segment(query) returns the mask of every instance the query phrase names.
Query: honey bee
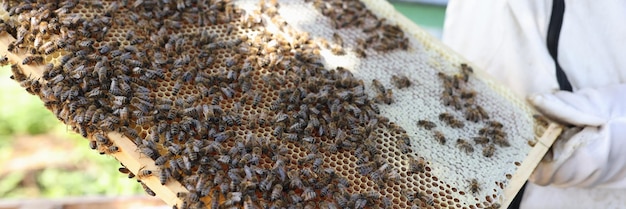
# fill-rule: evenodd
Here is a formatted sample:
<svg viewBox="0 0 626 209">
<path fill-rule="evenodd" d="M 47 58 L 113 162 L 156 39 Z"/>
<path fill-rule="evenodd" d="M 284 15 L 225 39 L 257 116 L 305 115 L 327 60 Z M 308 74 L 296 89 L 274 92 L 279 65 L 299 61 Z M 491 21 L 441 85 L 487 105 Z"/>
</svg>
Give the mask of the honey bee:
<svg viewBox="0 0 626 209">
<path fill-rule="evenodd" d="M 124 132 L 128 138 L 133 139 L 135 139 L 139 137 L 139 134 L 135 129 L 124 127 L 121 129 L 125 131 Z M 87 111 L 85 114 L 87 115 Z M 88 111 L 89 113 L 89 110 Z"/>
<path fill-rule="evenodd" d="M 431 129 L 436 127 L 436 124 L 433 122 L 426 120 L 418 120 L 418 121 L 417 125 L 422 127 L 427 130 L 431 130 Z"/>
<path fill-rule="evenodd" d="M 379 103 L 384 103 L 388 105 L 392 104 L 394 102 L 392 90 L 391 89 L 387 89 L 385 93 L 380 93 L 375 97 L 375 101 L 376 101 Z"/>
<path fill-rule="evenodd" d="M 279 183 L 273 186 L 271 194 L 271 199 L 272 201 L 280 199 L 283 194 L 282 195 L 283 190 L 283 186 Z"/>
<path fill-rule="evenodd" d="M 494 135 L 493 138 L 493 142 L 497 145 L 501 146 L 502 147 L 509 147 L 510 145 L 509 141 L 506 138 L 506 137 L 499 135 Z"/>
<path fill-rule="evenodd" d="M 440 131 L 434 131 L 434 136 L 435 140 L 441 144 L 442 145 L 446 143 L 446 138 L 444 134 Z"/>
<path fill-rule="evenodd" d="M 481 135 L 489 135 L 493 134 L 493 130 L 488 127 L 483 127 L 485 128 L 481 128 L 478 133 Z"/>
<path fill-rule="evenodd" d="M 117 42 L 118 44 L 105 44 L 100 46 L 98 50 L 99 53 L 103 55 L 105 55 L 112 51 L 113 49 L 114 48 L 118 46 L 119 45 L 119 42 Z"/>
<path fill-rule="evenodd" d="M 135 177 L 135 174 L 134 174 L 129 170 L 125 168 L 123 169 L 125 169 L 129 171 L 125 174 L 127 174 L 129 179 L 131 179 Z M 122 172 L 121 170 L 119 171 Z M 121 167 L 120 170 L 121 169 L 122 169 Z"/>
<path fill-rule="evenodd" d="M 370 190 L 364 193 L 362 193 L 363 197 L 366 197 L 364 198 L 368 200 L 375 201 L 381 199 L 381 197 L 380 193 L 377 193 L 379 192 L 372 190 Z"/>
<path fill-rule="evenodd" d="M 421 173 L 425 172 L 426 162 L 423 158 L 416 159 L 412 158 L 410 158 L 408 164 L 409 162 L 409 172 L 412 173 Z"/>
<path fill-rule="evenodd" d="M 92 150 L 98 149 L 97 148 L 97 142 L 92 140 L 90 140 L 89 145 Z"/>
<path fill-rule="evenodd" d="M 503 131 L 501 130 L 503 129 L 497 128 L 493 128 L 487 133 L 490 134 L 492 136 L 497 136 L 506 137 L 507 135 L 507 133 Z"/>
<path fill-rule="evenodd" d="M 44 58 L 42 56 L 34 55 L 30 55 L 32 56 L 27 56 L 27 57 L 23 59 L 22 63 L 23 65 L 38 64 L 43 64 Z"/>
<path fill-rule="evenodd" d="M 296 188 L 304 188 L 304 184 L 300 176 L 300 171 L 296 170 L 293 170 L 286 173 L 289 178 L 289 183 L 291 187 Z"/>
<path fill-rule="evenodd" d="M 182 162 L 182 166 L 183 170 L 187 175 L 191 175 L 191 166 L 192 168 L 191 162 L 187 156 L 183 155 L 182 157 L 177 159 L 179 161 L 179 165 L 181 161 Z"/>
<path fill-rule="evenodd" d="M 152 148 L 145 146 L 140 148 L 141 153 L 144 154 L 152 159 L 156 159 L 160 156 L 159 155 L 158 151 Z"/>
<path fill-rule="evenodd" d="M 452 78 L 452 82 L 454 89 L 461 89 L 461 85 L 463 82 L 463 77 L 462 79 L 460 75 L 453 75 Z"/>
<path fill-rule="evenodd" d="M 130 170 L 122 165 L 123 167 L 118 168 L 118 171 L 123 174 L 127 174 L 131 173 Z"/>
<path fill-rule="evenodd" d="M 178 94 L 180 91 L 182 87 L 183 82 L 180 80 L 178 80 L 174 85 L 173 90 L 172 88 L 172 92 L 174 95 L 178 95 Z"/>
<path fill-rule="evenodd" d="M 151 122 L 155 120 L 154 116 L 142 116 L 138 118 L 136 122 L 139 125 L 149 124 Z"/>
<path fill-rule="evenodd" d="M 535 119 L 535 123 L 541 126 L 546 127 L 550 124 L 549 123 L 547 119 L 543 116 L 538 114 L 534 114 L 533 117 Z"/>
<path fill-rule="evenodd" d="M 14 53 L 18 53 L 18 48 L 14 42 L 12 42 L 8 44 L 7 51 Z"/>
<path fill-rule="evenodd" d="M 234 136 L 234 132 L 231 130 L 227 130 L 229 131 L 225 131 L 215 134 L 214 139 L 218 142 L 222 142 Z"/>
<path fill-rule="evenodd" d="M 340 208 L 346 208 L 348 207 L 348 203 L 349 201 L 346 197 L 342 192 L 337 192 L 333 193 L 333 199 L 338 203 L 336 204 L 340 206 Z"/>
<path fill-rule="evenodd" d="M 454 116 L 449 113 L 442 113 L 438 115 L 439 120 L 440 120 L 444 122 L 449 123 L 449 121 L 454 119 Z"/>
<path fill-rule="evenodd" d="M 487 123 L 490 127 L 494 128 L 499 129 L 503 127 L 503 124 L 499 122 L 495 121 L 488 121 Z"/>
<path fill-rule="evenodd" d="M 423 191 L 418 192 L 414 193 L 414 199 L 420 200 L 420 201 L 425 203 L 430 206 L 434 206 L 434 201 L 432 197 L 427 196 L 427 194 Z"/>
<path fill-rule="evenodd" d="M 406 197 L 409 202 L 413 202 L 419 198 L 421 196 L 415 192 L 411 190 L 407 190 L 403 189 L 400 191 L 402 195 Z"/>
<path fill-rule="evenodd" d="M 410 148 L 409 144 L 398 141 L 397 144 L 398 148 L 401 152 L 402 153 L 404 154 L 408 153 L 412 151 L 411 146 Z"/>
<path fill-rule="evenodd" d="M 5 55 L 4 55 L 0 57 L 0 66 L 8 65 L 9 63 L 8 57 Z"/>
<path fill-rule="evenodd" d="M 495 146 L 492 144 L 490 144 L 484 147 L 483 148 L 482 152 L 483 156 L 488 157 L 494 156 L 493 155 L 495 151 Z"/>
<path fill-rule="evenodd" d="M 226 164 L 230 163 L 231 159 L 229 155 L 221 155 L 217 158 L 217 162 L 218 161 L 222 163 Z"/>
<path fill-rule="evenodd" d="M 274 127 L 274 131 L 273 131 L 272 135 L 277 137 L 281 137 L 284 131 L 284 125 L 283 123 L 279 123 Z"/>
<path fill-rule="evenodd" d="M 142 182 L 140 182 L 143 188 L 148 195 L 152 196 L 156 196 L 156 193 L 153 191 Z"/>
<path fill-rule="evenodd" d="M 95 42 L 93 39 L 87 39 L 89 40 L 80 41 L 78 42 L 78 46 L 83 47 L 92 47 Z"/>
<path fill-rule="evenodd" d="M 473 74 L 473 69 L 471 67 L 464 63 L 462 63 L 461 66 L 461 72 L 463 76 L 463 80 L 466 82 L 468 82 L 469 78 L 470 75 Z"/>
<path fill-rule="evenodd" d="M 385 93 L 386 91 L 385 87 L 383 86 L 381 82 L 376 79 L 373 79 L 372 82 L 372 86 L 374 87 L 374 91 L 375 90 L 379 93 Z"/>
<path fill-rule="evenodd" d="M 288 193 L 288 196 L 291 201 L 292 202 L 298 204 L 296 203 L 301 203 L 303 201 L 300 195 L 296 194 L 294 190 L 290 190 Z"/>
<path fill-rule="evenodd" d="M 141 168 L 140 168 L 138 172 L 138 175 L 136 175 L 140 178 L 145 178 L 152 175 L 154 173 L 150 170 L 145 169 L 144 170 L 145 166 Z"/>
<path fill-rule="evenodd" d="M 392 83 L 399 89 L 402 89 L 410 86 L 411 85 L 411 81 L 409 80 L 407 76 L 403 75 L 398 76 L 394 75 L 391 78 Z"/>
<path fill-rule="evenodd" d="M 180 154 L 182 151 L 182 149 L 180 145 L 172 143 L 173 144 L 170 144 L 167 148 L 170 153 L 174 155 L 180 155 Z"/>
<path fill-rule="evenodd" d="M 319 208 L 338 209 L 339 208 L 334 202 L 326 200 L 323 200 L 323 201 L 319 203 Z"/>
<path fill-rule="evenodd" d="M 480 113 L 477 109 L 473 108 L 467 108 L 465 112 L 465 118 L 466 120 L 474 122 L 478 122 L 481 118 L 482 115 Z"/>
<path fill-rule="evenodd" d="M 119 152 L 119 147 L 114 145 L 112 145 L 108 147 L 106 151 L 106 153 L 111 154 L 118 152 Z"/>
<path fill-rule="evenodd" d="M 441 99 L 444 105 L 453 107 L 457 110 L 458 110 L 462 109 L 462 105 L 461 101 L 457 95 L 449 94 L 442 94 Z"/>
<path fill-rule="evenodd" d="M 358 196 L 356 200 L 355 199 L 354 208 L 365 208 L 365 206 L 366 206 L 368 202 L 367 199 L 363 198 L 362 196 Z"/>
<path fill-rule="evenodd" d="M 480 189 L 480 185 L 477 179 L 473 178 L 475 179 L 468 180 L 469 184 L 469 188 L 472 193 L 473 194 L 475 195 L 480 192 L 481 188 Z"/>
<path fill-rule="evenodd" d="M 473 152 L 474 150 L 473 146 L 470 143 L 463 139 L 459 138 L 456 142 L 456 146 L 462 151 L 463 151 L 467 154 L 469 154 Z"/>
<path fill-rule="evenodd" d="M 313 188 L 309 187 L 305 187 L 303 193 L 302 191 L 301 197 L 305 200 L 303 201 L 308 201 L 316 198 L 317 196 L 317 194 Z"/>
<path fill-rule="evenodd" d="M 477 111 L 481 114 L 481 118 L 485 119 L 489 119 L 490 118 L 488 113 L 480 106 L 477 106 L 475 107 Z"/>
<path fill-rule="evenodd" d="M 261 191 L 266 192 L 271 191 L 274 185 L 273 184 L 274 179 L 273 177 L 268 175 L 268 176 L 259 182 L 259 188 Z"/>
<path fill-rule="evenodd" d="M 386 19 L 384 18 L 382 18 L 378 20 L 377 19 L 376 24 L 375 24 L 371 26 L 363 28 L 363 32 L 368 33 L 374 32 L 376 29 L 380 28 L 383 23 Z"/>
<path fill-rule="evenodd" d="M 360 48 L 356 48 L 354 49 L 357 56 L 357 57 L 362 58 L 366 58 L 367 56 L 366 51 L 365 53 L 365 49 Z"/>
<path fill-rule="evenodd" d="M 110 144 L 109 138 L 104 135 L 99 133 L 95 133 L 97 134 L 94 134 L 94 136 L 96 140 L 99 144 L 108 145 Z"/>
<path fill-rule="evenodd" d="M 469 90 L 471 91 L 462 91 L 460 96 L 462 100 L 463 99 L 470 99 L 475 97 L 477 92 Z"/>
<path fill-rule="evenodd" d="M 441 113 L 439 116 L 439 120 L 440 120 L 447 123 L 449 125 L 454 124 L 452 123 L 456 123 L 454 122 L 458 120 L 454 118 L 454 116 L 449 113 Z"/>
<path fill-rule="evenodd" d="M 453 120 L 450 120 L 448 124 L 451 126 L 449 127 L 456 128 L 462 128 L 466 125 L 460 120 L 456 119 L 451 119 Z"/>
<path fill-rule="evenodd" d="M 345 45 L 342 43 L 344 43 L 343 39 L 339 34 L 335 33 L 333 33 L 333 41 L 338 45 L 342 47 Z"/>
<path fill-rule="evenodd" d="M 24 74 L 19 66 L 20 65 L 14 64 L 12 65 L 11 66 L 11 70 L 13 74 L 11 77 L 11 79 L 18 81 L 23 81 L 29 78 Z"/>
<path fill-rule="evenodd" d="M 438 72 L 437 75 L 439 79 L 443 82 L 443 87 L 444 85 L 445 89 L 452 89 L 453 87 L 452 77 L 449 76 L 442 72 Z M 451 91 L 450 92 L 451 94 Z"/>
<path fill-rule="evenodd" d="M 155 165 L 159 166 L 164 165 L 165 165 L 165 164 L 169 159 L 170 161 L 171 154 L 167 153 L 169 154 L 163 155 L 159 157 L 155 160 Z"/>
<path fill-rule="evenodd" d="M 483 145 L 489 143 L 490 139 L 488 137 L 482 136 L 478 136 L 480 137 L 475 137 L 473 138 L 475 143 L 477 144 L 481 144 Z"/>
</svg>

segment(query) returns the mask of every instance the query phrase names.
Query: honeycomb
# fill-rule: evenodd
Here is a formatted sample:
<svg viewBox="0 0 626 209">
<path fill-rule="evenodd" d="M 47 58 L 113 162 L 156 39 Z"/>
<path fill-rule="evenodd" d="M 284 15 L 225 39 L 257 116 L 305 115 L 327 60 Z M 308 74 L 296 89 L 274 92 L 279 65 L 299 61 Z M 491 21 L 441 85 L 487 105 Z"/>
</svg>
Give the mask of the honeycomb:
<svg viewBox="0 0 626 209">
<path fill-rule="evenodd" d="M 429 37 L 383 1 L 331 0 L 278 1 L 226 0 L 200 1 L 106 1 L 33 2 L 5 1 L 2 6 L 2 35 L 0 47 L 7 52 L 2 64 L 12 64 L 13 78 L 30 93 L 38 96 L 57 118 L 88 139 L 92 149 L 115 157 L 123 163 L 120 172 L 137 178 L 149 195 L 157 195 L 176 208 L 491 208 L 506 207 L 554 138 L 548 122 L 498 84 Z"/>
</svg>

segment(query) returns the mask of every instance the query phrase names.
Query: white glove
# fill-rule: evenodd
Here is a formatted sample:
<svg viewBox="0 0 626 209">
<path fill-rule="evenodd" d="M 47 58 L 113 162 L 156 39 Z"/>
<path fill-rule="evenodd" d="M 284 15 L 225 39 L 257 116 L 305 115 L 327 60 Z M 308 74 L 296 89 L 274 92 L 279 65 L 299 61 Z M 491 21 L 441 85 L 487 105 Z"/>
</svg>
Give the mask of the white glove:
<svg viewBox="0 0 626 209">
<path fill-rule="evenodd" d="M 551 185 L 566 187 L 572 186 L 581 187 L 626 188 L 626 84 L 618 84 L 611 86 L 593 89 L 589 88 L 579 90 L 574 93 L 561 91 L 551 94 L 542 94 L 529 97 L 529 101 L 541 112 L 552 119 L 562 123 L 581 126 L 582 130 L 574 134 L 568 139 L 558 139 L 553 146 L 553 161 L 540 163 L 537 167 L 529 180 L 539 185 Z"/>
</svg>

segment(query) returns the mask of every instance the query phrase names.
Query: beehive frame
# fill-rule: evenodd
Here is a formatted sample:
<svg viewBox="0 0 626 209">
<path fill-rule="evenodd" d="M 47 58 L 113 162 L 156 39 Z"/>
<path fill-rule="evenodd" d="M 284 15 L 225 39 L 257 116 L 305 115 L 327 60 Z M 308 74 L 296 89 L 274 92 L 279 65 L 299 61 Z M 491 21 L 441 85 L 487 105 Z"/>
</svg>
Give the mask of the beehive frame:
<svg viewBox="0 0 626 209">
<path fill-rule="evenodd" d="M 463 59 L 434 39 L 394 10 L 393 7 L 385 2 L 377 1 L 361 1 L 372 14 L 380 19 L 385 18 L 389 26 L 395 26 L 401 29 L 405 35 L 400 38 L 406 38 L 408 44 L 405 51 L 401 49 L 381 50 L 391 52 L 383 52 L 370 48 L 362 50 L 367 52 L 368 59 L 360 59 L 364 64 L 369 60 L 379 59 L 388 60 L 408 55 L 414 55 L 421 56 L 422 59 L 427 58 L 421 63 L 426 63 L 426 72 L 431 72 L 433 79 L 421 80 L 411 73 L 417 72 L 407 69 L 388 69 L 384 75 L 371 71 L 371 67 L 355 65 L 350 65 L 349 59 L 342 59 L 342 57 L 355 57 L 356 50 L 351 49 L 356 43 L 355 39 L 343 39 L 346 43 L 345 52 L 347 55 L 336 56 L 327 53 L 334 51 L 323 47 L 319 48 L 326 69 L 330 69 L 341 67 L 348 69 L 357 79 L 367 82 L 365 90 L 370 97 L 374 98 L 376 94 L 375 90 L 372 90 L 370 81 L 372 78 L 380 80 L 386 88 L 394 90 L 395 94 L 393 98 L 396 102 L 390 105 L 382 104 L 380 106 L 381 113 L 384 117 L 389 119 L 392 123 L 384 122 L 384 125 L 377 126 L 377 136 L 382 136 L 387 134 L 403 136 L 406 134 L 411 140 L 411 153 L 393 154 L 388 154 L 395 156 L 397 155 L 405 157 L 396 157 L 402 161 L 396 162 L 393 157 L 387 159 L 390 165 L 389 173 L 398 172 L 404 183 L 388 183 L 382 191 L 377 191 L 373 182 L 371 174 L 362 175 L 357 173 L 345 173 L 347 169 L 356 172 L 357 168 L 347 168 L 354 166 L 363 167 L 363 163 L 339 163 L 344 168 L 337 168 L 336 172 L 340 173 L 351 181 L 356 178 L 361 180 L 354 180 L 360 182 L 356 187 L 354 182 L 349 189 L 353 192 L 361 196 L 367 196 L 367 198 L 360 198 L 370 207 L 374 205 L 385 206 L 383 202 L 384 198 L 393 199 L 393 204 L 395 208 L 403 208 L 412 205 L 444 207 L 467 207 L 471 208 L 478 207 L 504 206 L 508 205 L 512 198 L 517 192 L 534 167 L 539 161 L 559 132 L 555 125 L 547 127 L 535 123 L 532 118 L 532 111 L 520 100 L 512 96 L 510 92 L 499 86 L 490 80 L 487 75 L 478 70 L 474 70 L 471 76 L 470 86 L 478 86 L 487 92 L 505 98 L 499 101 L 505 103 L 516 110 L 522 113 L 523 118 L 518 118 L 520 124 L 527 128 L 523 129 L 525 135 L 516 141 L 512 141 L 511 148 L 507 148 L 510 153 L 512 148 L 524 148 L 523 152 L 516 155 L 518 159 L 514 159 L 515 166 L 512 166 L 512 162 L 508 165 L 502 165 L 512 167 L 515 173 L 507 173 L 508 175 L 493 176 L 489 177 L 499 179 L 493 186 L 493 195 L 491 195 L 490 186 L 481 179 L 482 189 L 479 194 L 475 199 L 475 203 L 467 202 L 472 199 L 462 198 L 464 196 L 472 196 L 464 183 L 466 179 L 460 180 L 456 179 L 456 184 L 438 185 L 448 183 L 447 180 L 440 176 L 443 180 L 432 180 L 432 175 L 431 170 L 440 174 L 444 170 L 450 170 L 450 167 L 440 165 L 447 160 L 438 160 L 432 159 L 433 153 L 426 149 L 424 147 L 432 146 L 432 141 L 420 141 L 423 136 L 425 139 L 428 134 L 425 134 L 423 129 L 415 126 L 416 121 L 422 119 L 437 120 L 431 115 L 420 115 L 413 117 L 403 117 L 409 109 L 429 108 L 427 107 L 419 107 L 416 103 L 406 102 L 415 98 L 415 93 L 411 94 L 407 90 L 395 89 L 389 83 L 389 78 L 392 74 L 398 76 L 408 76 L 414 86 L 408 89 L 421 88 L 442 88 L 435 76 L 435 72 L 441 72 L 446 77 L 451 78 L 455 75 L 462 75 L 457 73 L 461 63 L 464 63 Z M 327 24 L 312 25 L 304 25 L 299 22 L 298 15 L 290 12 L 296 11 L 302 12 L 300 17 L 313 17 L 318 10 L 320 1 L 309 3 L 290 1 L 279 1 L 280 7 L 272 7 L 273 2 L 268 2 L 265 9 L 260 9 L 262 14 L 266 15 L 264 21 L 255 22 L 255 24 L 261 24 L 261 28 L 250 30 L 244 29 L 227 24 L 217 24 L 209 26 L 212 32 L 223 34 L 242 31 L 249 36 L 247 40 L 252 40 L 257 34 L 263 34 L 258 31 L 267 31 L 272 34 L 281 34 L 288 40 L 298 35 L 295 31 L 303 31 L 311 36 L 311 42 L 321 45 L 322 39 L 331 40 L 334 32 L 328 33 L 328 30 L 320 32 L 311 31 L 311 28 L 329 28 L 329 24 L 326 19 L 322 19 Z M 134 174 L 139 174 L 143 170 L 158 171 L 154 161 L 144 153 L 136 152 L 140 149 L 132 140 L 114 132 L 105 134 L 112 143 L 119 148 L 119 152 L 114 152 L 110 154 L 115 157 L 121 162 Z M 161 185 L 159 178 L 155 175 L 148 175 L 139 179 L 144 183 L 149 186 L 151 190 L 168 204 L 173 205 L 183 206 L 182 199 L 176 196 L 179 193 L 188 195 L 190 191 L 183 186 L 180 182 L 169 180 L 165 185 Z M 23 60 L 30 56 L 25 53 L 25 49 L 14 53 L 8 53 L 7 56 L 11 63 L 16 63 L 24 73 L 32 78 L 39 78 L 43 77 L 44 73 L 42 66 L 29 65 L 22 65 Z M 428 196 L 414 201 L 409 201 L 405 190 L 409 190 L 404 186 L 400 186 L 397 184 L 406 185 L 410 182 L 413 186 L 409 185 L 408 187 L 420 187 L 414 183 L 419 183 L 427 181 L 429 188 L 423 189 Z M 407 172 L 407 159 L 410 159 L 409 155 L 413 156 L 414 160 L 425 158 L 427 163 L 426 167 L 428 171 L 420 174 Z M 244 8 L 247 14 L 256 14 L 254 10 L 259 10 L 257 1 L 235 1 L 233 7 L 228 9 Z M 291 150 L 296 149 L 303 150 L 297 146 L 312 144 L 308 141 L 295 143 L 287 142 L 282 142 L 274 136 L 261 134 L 257 136 L 266 137 L 283 144 Z M 15 40 L 9 35 L 4 33 L 0 40 L 0 50 L 4 51 L 8 51 L 9 45 Z M 399 148 L 394 148 L 394 143 L 377 143 L 376 148 L 381 152 L 398 152 Z M 271 82 L 263 84 L 264 78 L 261 73 L 257 73 L 251 76 L 259 82 L 250 88 L 254 89 L 256 88 L 267 89 L 261 85 L 272 86 Z M 344 37 L 359 37 L 359 35 L 350 36 L 356 31 L 346 28 L 331 30 Z M 433 148 L 433 150 L 442 149 L 448 149 L 452 152 L 458 152 L 458 145 L 454 145 L 454 141 L 457 137 L 448 140 L 447 147 L 441 148 Z M 258 105 L 271 109 L 272 102 L 276 100 L 278 91 L 273 91 L 274 99 L 265 99 Z M 338 159 L 330 154 L 326 153 L 324 159 L 325 168 L 338 166 L 332 161 L 327 159 Z M 468 127 L 455 132 L 458 134 L 476 127 L 483 125 L 491 120 L 486 120 L 476 124 L 469 123 Z M 344 162 L 349 162 L 345 159 L 356 159 L 353 151 L 348 150 L 344 150 L 342 155 Z M 297 151 L 305 154 L 296 155 L 290 154 L 294 164 L 302 160 L 309 151 Z M 231 57 L 227 56 L 219 56 L 215 62 L 219 63 L 223 67 L 226 65 L 231 66 L 231 64 L 226 64 Z M 283 16 L 283 21 L 288 23 L 287 26 L 280 26 L 280 19 L 272 17 L 268 17 L 268 13 L 274 13 L 274 12 Z M 169 86 L 160 86 L 158 92 L 172 92 L 171 88 L 175 88 L 176 84 L 169 84 Z M 225 110 L 250 107 L 252 102 L 244 102 L 244 107 L 236 107 L 232 104 L 227 104 Z M 324 145 L 328 144 L 327 138 L 321 137 L 321 139 L 306 138 L 309 140 L 315 140 L 319 144 Z M 179 90 L 186 95 L 194 93 L 193 88 L 183 87 Z M 194 33 L 199 35 L 201 30 L 192 29 L 180 30 L 184 33 Z M 149 128 L 140 128 L 144 133 L 143 138 L 148 138 L 151 134 Z M 471 156 L 480 160 L 480 145 L 476 145 L 477 151 Z M 411 64 L 415 64 L 410 61 L 400 62 L 400 65 L 409 68 Z M 210 197 L 204 196 L 202 199 L 206 205 L 210 205 Z M 438 128 L 446 129 L 444 123 L 440 121 L 436 121 Z M 314 188 L 315 196 L 323 196 L 319 188 Z M 115 37 L 121 41 L 123 45 L 129 45 L 129 40 L 125 41 L 119 36 Z M 295 189 L 295 193 L 299 196 L 305 196 L 303 191 L 299 189 Z M 236 135 L 243 138 L 248 132 L 238 131 Z M 283 112 L 268 112 L 273 118 Z M 505 129 L 511 131 L 510 122 L 507 121 Z M 438 104 L 439 108 L 444 110 L 451 108 Z M 239 204 L 248 204 L 248 200 L 239 200 Z M 275 131 L 275 128 L 265 128 L 265 132 Z M 222 195 L 218 200 L 222 201 L 226 200 L 226 195 Z M 110 2 L 104 2 L 103 8 L 110 6 Z M 243 118 L 246 122 L 254 120 L 254 118 Z M 51 53 L 54 54 L 63 55 L 63 51 Z M 439 92 L 435 92 L 434 97 L 439 98 Z M 470 137 L 471 134 L 457 136 L 460 137 Z M 496 156 L 502 155 L 502 151 L 497 151 Z M 102 152 L 106 147 L 97 147 Z M 94 140 L 93 133 L 87 134 Z M 280 194 L 289 195 L 286 190 Z M 232 38 L 227 38 L 225 42 L 232 41 Z M 281 27 L 288 27 L 293 29 L 286 30 Z M 373 198 L 368 195 L 375 196 L 381 196 L 383 197 Z M 236 93 L 235 98 L 243 97 Z M 325 199 L 316 197 L 311 200 Z M 57 62 L 52 59 L 45 62 Z M 459 166 L 459 164 L 451 161 L 454 165 Z M 292 83 L 286 86 L 294 87 Z M 83 10 L 89 6 L 82 6 Z M 231 97 L 224 94 L 224 98 Z M 420 177 L 406 177 L 412 175 Z M 430 187 L 437 187 L 431 191 Z M 453 193 L 459 196 L 450 196 Z M 337 71 L 345 73 L 345 71 L 337 70 Z M 303 140 L 302 136 L 297 139 Z M 363 85 L 355 84 L 357 87 Z M 161 94 L 171 97 L 165 93 Z M 361 200 L 357 197 L 355 201 Z M 318 149 L 326 150 L 323 147 Z M 374 191 L 374 194 L 367 192 Z M 79 10 L 80 13 L 87 14 Z M 159 93 L 154 93 L 160 97 Z M 462 152 L 460 156 L 465 156 Z M 486 177 L 480 175 L 476 175 L 480 177 Z M 254 15 L 248 17 L 254 18 Z M 429 80 L 434 83 L 428 83 Z M 429 145 L 420 145 L 421 143 Z M 353 1 L 346 1 L 349 2 L 359 2 Z M 225 4 L 229 4 L 226 0 Z M 116 33 L 120 33 L 118 29 Z M 343 173 L 339 172 L 343 169 Z M 89 9 L 86 10 L 88 14 Z M 499 116 L 492 116 L 495 118 Z M 455 129 L 447 128 L 449 130 Z M 378 168 L 383 166 L 379 165 Z"/>
</svg>

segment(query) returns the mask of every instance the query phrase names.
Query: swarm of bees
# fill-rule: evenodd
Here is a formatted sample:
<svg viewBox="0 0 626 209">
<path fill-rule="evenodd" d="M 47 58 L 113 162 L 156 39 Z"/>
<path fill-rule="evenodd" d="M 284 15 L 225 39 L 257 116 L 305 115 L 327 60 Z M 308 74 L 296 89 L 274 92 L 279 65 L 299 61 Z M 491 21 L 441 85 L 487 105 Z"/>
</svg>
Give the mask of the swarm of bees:
<svg viewBox="0 0 626 209">
<path fill-rule="evenodd" d="M 482 155 L 485 157 L 492 157 L 496 150 L 495 144 L 501 147 L 509 147 L 510 144 L 507 138 L 507 134 L 503 130 L 504 125 L 498 121 L 490 120 L 489 115 L 484 108 L 475 102 L 477 93 L 468 86 L 467 82 L 469 82 L 473 69 L 469 66 L 465 64 L 460 64 L 460 74 L 450 76 L 440 72 L 438 76 L 442 82 L 443 90 L 441 98 L 443 105 L 458 111 L 462 111 L 465 117 L 464 120 L 469 122 L 476 123 L 482 122 L 486 125 L 478 131 L 479 136 L 473 137 L 474 144 L 482 146 Z M 464 122 L 448 112 L 440 113 L 438 119 L 453 128 L 464 128 Z M 470 141 L 466 139 L 457 139 L 456 144 L 459 149 L 468 154 L 473 153 L 474 148 Z M 426 120 L 420 120 L 417 124 L 429 130 L 430 126 L 424 126 Z M 435 139 L 439 141 L 444 138 L 439 131 L 435 135 Z"/>
<path fill-rule="evenodd" d="M 337 1 L 313 0 L 304 0 L 307 2 L 311 2 L 316 9 L 323 15 L 330 19 L 332 27 L 336 30 L 350 28 L 355 28 L 359 29 L 366 34 L 366 38 L 357 38 L 356 45 L 352 47 L 357 56 L 363 58 L 367 58 L 367 49 L 372 49 L 378 52 L 387 52 L 399 49 L 406 50 L 409 46 L 409 42 L 403 31 L 399 26 L 388 23 L 385 18 L 379 18 L 368 9 L 363 2 L 357 0 Z M 345 55 L 344 42 L 340 35 L 333 33 L 333 41 L 336 44 L 330 47 L 334 55 Z"/>
<path fill-rule="evenodd" d="M 360 58 L 409 49 L 410 42 L 400 27 L 375 16 L 361 1 L 307 1 L 337 29 L 362 29 L 361 37 L 355 38 L 333 33 L 331 43 L 317 44 L 315 38 L 293 28 L 279 14 L 279 4 L 275 1 L 259 1 L 254 11 L 243 10 L 231 1 L 64 1 L 60 3 L 7 1 L 1 6 L 11 18 L 0 22 L 4 32 L 16 39 L 8 47 L 9 53 L 26 54 L 26 59 L 11 63 L 6 56 L 0 58 L 2 64 L 12 64 L 13 77 L 30 93 L 39 96 L 49 110 L 75 131 L 90 140 L 90 148 L 102 154 L 137 151 L 154 163 L 155 168 L 143 168 L 134 173 L 123 165 L 118 171 L 138 180 L 149 195 L 157 195 L 159 191 L 145 185 L 145 179 L 157 177 L 162 186 L 178 181 L 185 189 L 176 195 L 182 202 L 174 208 L 282 208 L 292 206 L 299 208 L 416 208 L 443 207 L 445 198 L 429 188 L 418 187 L 418 178 L 434 178 L 428 159 L 415 150 L 416 141 L 403 128 L 382 115 L 379 106 L 394 105 L 394 89 L 401 93 L 419 87 L 412 82 L 415 78 L 400 74 L 391 76 L 391 88 L 385 88 L 381 80 L 373 79 L 369 87 L 349 70 L 341 67 L 326 69 L 319 47 L 330 48 L 334 55 L 345 55 L 347 50 L 353 50 Z M 458 148 L 468 155 L 474 152 L 476 145 L 482 146 L 482 156 L 493 157 L 497 149 L 510 146 L 503 124 L 491 120 L 487 112 L 475 102 L 477 94 L 468 87 L 474 70 L 462 63 L 459 75 L 438 74 L 445 89 L 441 97 L 444 106 L 465 114 L 440 113 L 438 120 L 416 119 L 417 126 L 431 132 L 437 143 Z M 463 129 L 467 123 L 485 123 L 476 138 L 449 139 L 444 133 L 446 128 Z M 109 131 L 121 133 L 137 146 L 137 150 L 123 149 L 106 135 Z M 39 76 L 24 73 L 21 65 L 41 67 L 44 73 Z M 391 190 L 399 185 L 411 185 L 402 191 L 404 199 Z M 277 26 L 278 32 L 265 29 L 270 24 Z M 375 95 L 367 95 L 366 87 L 372 89 Z M 397 159 L 403 159 L 402 167 L 397 167 Z M 395 139 L 384 145 L 390 136 Z"/>
</svg>

